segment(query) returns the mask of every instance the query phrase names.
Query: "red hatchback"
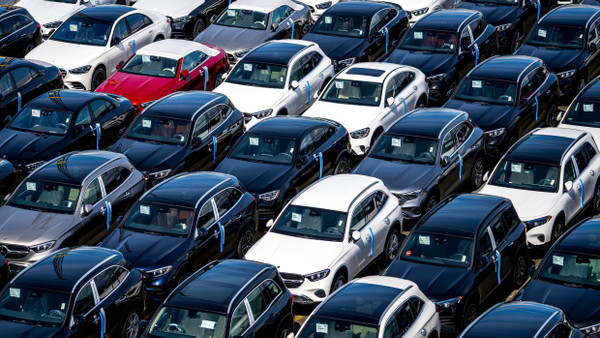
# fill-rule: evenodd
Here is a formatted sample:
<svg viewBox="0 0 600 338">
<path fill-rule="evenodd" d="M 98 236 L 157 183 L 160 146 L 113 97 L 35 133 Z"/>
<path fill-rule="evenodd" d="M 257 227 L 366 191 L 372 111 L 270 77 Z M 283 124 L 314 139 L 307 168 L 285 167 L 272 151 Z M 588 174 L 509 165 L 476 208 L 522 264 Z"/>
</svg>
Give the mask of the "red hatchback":
<svg viewBox="0 0 600 338">
<path fill-rule="evenodd" d="M 177 91 L 200 90 L 212 90 L 222 81 L 222 77 L 229 69 L 229 64 L 225 51 L 215 46 L 184 40 L 169 39 L 152 43 L 142 48 L 127 61 L 118 65 L 118 71 L 99 86 L 95 92 L 111 93 L 123 96 L 130 100 L 136 113 L 149 106 L 152 102 Z"/>
</svg>

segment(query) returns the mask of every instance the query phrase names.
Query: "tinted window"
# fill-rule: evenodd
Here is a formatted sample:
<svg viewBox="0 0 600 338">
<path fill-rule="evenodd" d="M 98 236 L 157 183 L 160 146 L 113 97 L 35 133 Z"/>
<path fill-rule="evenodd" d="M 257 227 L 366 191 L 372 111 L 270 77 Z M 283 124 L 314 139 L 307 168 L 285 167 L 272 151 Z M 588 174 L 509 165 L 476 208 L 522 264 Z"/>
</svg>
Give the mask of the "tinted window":
<svg viewBox="0 0 600 338">
<path fill-rule="evenodd" d="M 261 285 L 253 290 L 247 297 L 248 302 L 253 315 L 254 320 L 257 320 L 266 310 L 270 302 L 268 301 L 266 292 L 265 291 L 263 285 Z"/>
<path fill-rule="evenodd" d="M 572 159 L 569 159 L 566 164 L 564 170 L 564 182 L 569 182 L 569 181 L 573 182 L 576 178 L 577 177 L 575 168 Z"/>
<path fill-rule="evenodd" d="M 481 18 L 476 20 L 468 24 L 471 28 L 474 39 L 477 39 L 485 30 L 486 26 Z"/>
<path fill-rule="evenodd" d="M 542 84 L 544 83 L 546 76 L 544 72 L 544 69 L 540 67 L 535 70 L 531 79 L 531 82 L 533 91 L 537 91 Z"/>
<path fill-rule="evenodd" d="M 398 77 L 402 74 L 400 74 L 389 80 L 386 86 L 386 90 L 385 97 L 386 100 L 391 97 L 396 97 L 401 91 L 401 90 L 398 85 Z"/>
<path fill-rule="evenodd" d="M 395 315 L 398 325 L 398 329 L 401 336 L 410 328 L 414 321 L 414 317 L 412 313 L 411 307 L 409 303 L 405 302 L 398 311 Z"/>
<path fill-rule="evenodd" d="M 490 225 L 490 230 L 491 228 L 494 238 L 495 242 L 497 246 L 505 239 L 506 235 L 506 230 L 504 226 L 503 222 L 501 218 L 495 218 Z"/>
<path fill-rule="evenodd" d="M 587 158 L 586 154 L 583 149 L 583 147 L 582 147 L 576 151 L 573 156 L 575 159 L 578 168 L 580 173 L 582 173 L 589 163 L 589 159 Z"/>
<path fill-rule="evenodd" d="M 313 139 L 315 149 L 320 147 L 322 145 L 327 141 L 327 127 L 319 127 L 314 129 L 311 131 L 312 141 Z"/>
<path fill-rule="evenodd" d="M 4 97 L 15 90 L 15 85 L 13 80 L 10 74 L 6 74 L 0 78 L 0 92 Z"/>
<path fill-rule="evenodd" d="M 207 228 L 211 226 L 215 221 L 215 218 L 212 204 L 211 200 L 208 200 L 202 207 L 199 213 L 198 228 Z"/>
<path fill-rule="evenodd" d="M 199 51 L 195 51 L 183 57 L 182 65 L 181 69 L 190 71 L 194 69 L 203 63 L 208 57 L 209 56 Z"/>
<path fill-rule="evenodd" d="M 221 120 L 220 107 L 215 107 L 211 109 L 206 113 L 206 114 L 209 121 L 209 126 L 210 130 L 212 130 L 220 124 Z"/>
<path fill-rule="evenodd" d="M 303 73 L 302 60 L 295 61 L 291 68 L 289 83 L 290 81 L 290 85 L 292 81 L 299 81 L 304 77 Z"/>
<path fill-rule="evenodd" d="M 271 301 L 275 300 L 283 291 L 281 287 L 278 284 L 271 280 L 269 280 L 264 283 L 265 291 Z"/>
<path fill-rule="evenodd" d="M 308 75 L 315 67 L 312 56 L 309 54 L 302 57 L 301 61 L 304 75 Z"/>
<path fill-rule="evenodd" d="M 583 151 L 585 154 L 589 164 L 596 154 L 596 150 L 594 148 L 590 143 L 586 142 L 583 146 Z"/>
<path fill-rule="evenodd" d="M 570 337 L 571 333 L 571 329 L 564 324 L 558 324 L 552 331 L 548 333 L 547 338 L 566 338 Z"/>
<path fill-rule="evenodd" d="M 245 302 L 241 302 L 238 306 L 233 313 L 231 321 L 231 325 L 230 334 L 232 337 L 237 335 L 241 335 L 250 325 L 250 321 L 245 304 Z"/>
<path fill-rule="evenodd" d="M 113 33 L 113 38 L 118 37 L 122 40 L 126 38 L 130 35 L 130 32 L 126 22 L 125 23 L 125 19 L 122 19 L 115 25 Z"/>
<path fill-rule="evenodd" d="M 484 231 L 480 236 L 478 240 L 478 254 L 480 257 L 483 256 L 487 256 L 491 254 L 493 249 L 492 245 L 491 240 L 487 231 Z"/>
<path fill-rule="evenodd" d="M 464 122 L 455 128 L 456 132 L 457 143 L 457 147 L 460 147 L 469 137 L 473 129 L 473 127 L 470 123 L 466 122 Z"/>
<path fill-rule="evenodd" d="M 108 101 L 104 100 L 95 100 L 90 103 L 91 111 L 92 109 L 92 114 L 95 119 L 97 119 L 104 116 L 110 112 L 111 112 L 111 110 L 115 108 L 113 104 Z"/>
<path fill-rule="evenodd" d="M 520 224 L 520 220 L 517 214 L 515 209 L 512 206 L 507 209 L 503 211 L 503 215 L 504 221 L 509 231 L 519 224 Z"/>
<path fill-rule="evenodd" d="M 300 145 L 299 155 L 301 156 L 310 154 L 314 151 L 316 147 L 315 146 L 312 138 L 311 134 L 306 135 L 302 140 L 301 144 Z"/>
<path fill-rule="evenodd" d="M 421 310 L 424 306 L 424 301 L 419 298 L 415 297 L 414 297 L 410 299 L 409 298 L 409 303 L 411 306 L 412 307 L 415 318 L 417 318 L 421 311 Z"/>
<path fill-rule="evenodd" d="M 454 139 L 453 134 L 454 133 L 451 132 L 447 133 L 443 140 L 441 157 L 442 156 L 450 156 L 455 152 L 456 148 L 455 140 Z"/>
<path fill-rule="evenodd" d="M 121 167 L 118 167 L 111 169 L 101 175 L 103 182 L 105 186 L 106 193 L 108 194 L 114 190 L 120 185 L 124 182 L 129 175 L 131 173 L 129 169 Z"/>
<path fill-rule="evenodd" d="M 95 204 L 102 199 L 102 194 L 99 181 L 97 177 L 89 184 L 85 191 L 82 203 L 82 205 L 84 205 L 88 204 L 93 205 Z"/>
<path fill-rule="evenodd" d="M 464 28 L 461 33 L 460 40 L 460 46 L 463 50 L 468 47 L 471 43 L 471 38 L 470 36 L 467 28 Z"/>
<path fill-rule="evenodd" d="M 24 86 L 28 83 L 33 79 L 32 73 L 28 67 L 20 67 L 15 69 L 10 72 L 12 75 L 15 82 L 17 88 L 20 88 Z"/>
<path fill-rule="evenodd" d="M 12 17 L 7 18 L 1 22 L 0 23 L 1 26 L 4 33 L 4 35 L 8 35 L 16 31 L 20 28 L 22 27 L 22 23 L 16 16 L 12 16 Z"/>
<path fill-rule="evenodd" d="M 145 16 L 141 14 L 132 14 L 134 15 L 127 16 L 125 19 L 127 22 L 130 28 L 132 34 L 135 33 L 143 28 L 148 25 L 149 19 L 145 20 Z"/>
<path fill-rule="evenodd" d="M 293 9 L 289 7 L 284 5 L 277 8 L 273 11 L 272 18 L 272 22 L 275 23 L 280 23 L 287 18 L 288 18 L 291 13 L 293 13 Z"/>
<path fill-rule="evenodd" d="M 366 198 L 359 206 L 358 205 L 355 209 L 352 217 L 350 231 L 359 231 L 375 217 L 379 210 L 376 204 L 376 199 L 375 197 L 376 193 Z"/>
<path fill-rule="evenodd" d="M 216 204 L 219 217 L 222 217 L 226 213 L 234 206 L 241 195 L 239 191 L 233 188 L 229 188 L 217 194 L 214 198 L 215 204 Z"/>
<path fill-rule="evenodd" d="M 88 106 L 85 106 L 79 113 L 76 120 L 75 125 L 87 125 L 91 124 L 91 119 L 90 110 Z"/>
<path fill-rule="evenodd" d="M 100 301 L 107 296 L 115 289 L 119 286 L 120 283 L 124 280 L 126 275 L 127 275 L 128 271 L 122 267 L 118 266 L 114 266 L 105 270 L 97 275 L 93 280 L 96 285 Z"/>
<path fill-rule="evenodd" d="M 94 307 L 95 303 L 90 283 L 88 282 L 81 288 L 74 305 L 73 315 L 77 315 L 79 314 L 84 315 Z"/>
<path fill-rule="evenodd" d="M 206 114 L 201 114 L 197 119 L 194 126 L 193 135 L 194 138 L 198 137 L 203 138 L 207 136 L 209 131 L 208 120 L 207 122 Z"/>
</svg>

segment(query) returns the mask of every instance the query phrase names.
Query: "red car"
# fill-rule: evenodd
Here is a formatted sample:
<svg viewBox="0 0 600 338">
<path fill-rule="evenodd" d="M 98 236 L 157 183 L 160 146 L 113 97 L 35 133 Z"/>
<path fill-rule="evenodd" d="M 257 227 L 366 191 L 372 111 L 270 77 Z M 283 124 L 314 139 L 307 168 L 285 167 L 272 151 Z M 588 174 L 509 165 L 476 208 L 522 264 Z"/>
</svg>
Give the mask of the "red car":
<svg viewBox="0 0 600 338">
<path fill-rule="evenodd" d="M 99 86 L 95 92 L 111 93 L 123 96 L 130 100 L 136 112 L 143 110 L 154 101 L 174 92 L 192 90 L 213 90 L 222 80 L 222 75 L 229 71 L 229 64 L 226 52 L 215 46 L 185 40 L 169 39 L 152 43 L 142 48 L 125 62 L 120 63 L 117 67 L 118 71 Z M 208 80 L 204 75 L 208 70 Z"/>
</svg>

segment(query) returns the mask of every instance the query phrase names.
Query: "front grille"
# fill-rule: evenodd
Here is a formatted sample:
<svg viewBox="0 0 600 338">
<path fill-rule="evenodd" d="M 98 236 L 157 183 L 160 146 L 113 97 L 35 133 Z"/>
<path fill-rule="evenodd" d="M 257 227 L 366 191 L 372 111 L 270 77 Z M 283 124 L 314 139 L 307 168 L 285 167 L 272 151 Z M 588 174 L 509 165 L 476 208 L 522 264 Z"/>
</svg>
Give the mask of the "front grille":
<svg viewBox="0 0 600 338">
<path fill-rule="evenodd" d="M 456 324 L 453 317 L 444 316 L 440 316 L 440 320 L 442 327 L 444 327 L 445 330 L 453 330 L 456 328 Z"/>
<path fill-rule="evenodd" d="M 304 282 L 304 278 L 303 276 L 298 274 L 284 273 L 280 273 L 281 276 L 287 288 L 296 288 L 300 286 Z"/>
<path fill-rule="evenodd" d="M 13 259 L 17 259 L 22 258 L 28 255 L 29 253 L 29 248 L 25 246 L 12 244 L 0 244 L 0 254 L 4 255 L 6 257 L 4 258 Z"/>
<path fill-rule="evenodd" d="M 78 82 L 68 82 L 71 88 L 80 90 L 84 90 L 86 89 L 84 85 L 82 83 Z"/>
<path fill-rule="evenodd" d="M 59 70 L 63 78 L 66 77 L 67 73 L 67 71 L 65 69 L 61 68 L 59 68 Z"/>
<path fill-rule="evenodd" d="M 182 31 L 177 30 L 173 30 L 172 33 L 172 38 L 179 39 L 185 39 L 186 37 L 185 33 Z"/>
</svg>

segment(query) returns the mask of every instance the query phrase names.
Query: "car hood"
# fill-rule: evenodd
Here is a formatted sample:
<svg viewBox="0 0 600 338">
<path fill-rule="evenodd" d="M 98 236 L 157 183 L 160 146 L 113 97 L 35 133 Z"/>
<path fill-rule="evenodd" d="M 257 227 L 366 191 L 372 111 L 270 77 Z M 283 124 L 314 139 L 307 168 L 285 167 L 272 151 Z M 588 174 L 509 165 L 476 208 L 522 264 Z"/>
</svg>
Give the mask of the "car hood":
<svg viewBox="0 0 600 338">
<path fill-rule="evenodd" d="M 333 60 L 338 61 L 354 57 L 360 56 L 365 44 L 365 40 L 361 38 L 353 38 L 329 35 L 308 33 L 303 39 L 304 40 L 316 42 L 326 55 Z"/>
<path fill-rule="evenodd" d="M 55 1 L 31 0 L 22 0 L 18 2 L 18 6 L 26 8 L 34 18 L 37 21 L 41 24 L 43 24 L 61 20 L 78 9 L 84 7 L 79 5 Z"/>
<path fill-rule="evenodd" d="M 177 18 L 185 16 L 189 14 L 196 8 L 202 5 L 205 1 L 176 0 L 171 0 L 167 1 L 161 0 L 138 0 L 133 7 L 157 12 L 173 18 Z"/>
<path fill-rule="evenodd" d="M 437 172 L 435 165 L 424 165 L 420 164 L 395 162 L 378 159 L 370 157 L 367 157 L 354 169 L 353 173 L 371 176 L 380 179 L 392 192 L 410 192 L 423 189 L 428 186 L 431 181 L 435 179 Z"/>
<path fill-rule="evenodd" d="M 218 46 L 222 49 L 229 53 L 251 49 L 268 40 L 270 36 L 266 30 L 246 29 L 215 24 L 211 24 L 194 39 L 194 41 Z"/>
<path fill-rule="evenodd" d="M 2 320 L 0 323 L 0 330 L 3 336 L 8 337 L 16 337 L 39 338 L 47 338 L 58 337 L 57 333 L 60 331 L 60 328 L 54 327 L 48 327 L 22 323 L 18 323 Z"/>
<path fill-rule="evenodd" d="M 485 131 L 493 130 L 499 128 L 503 128 L 507 126 L 511 119 L 514 106 L 501 105 L 485 104 L 474 103 L 457 100 L 449 100 L 443 107 L 458 109 L 467 112 L 469 115 L 479 127 Z"/>
<path fill-rule="evenodd" d="M 436 74 L 445 73 L 451 68 L 454 61 L 454 54 L 434 53 L 424 53 L 399 49 L 395 49 L 386 61 L 387 62 L 411 66 L 419 69 L 427 76 L 438 75 Z"/>
<path fill-rule="evenodd" d="M 533 301 L 558 307 L 563 310 L 574 325 L 580 328 L 593 325 L 600 323 L 600 302 L 597 301 L 600 296 L 600 290 L 588 289 L 561 285 L 541 280 L 532 280 L 528 286 L 526 287 L 522 296 L 522 300 Z"/>
<path fill-rule="evenodd" d="M 225 158 L 214 171 L 235 175 L 245 188 L 252 193 L 263 193 L 268 191 L 280 189 L 284 182 L 282 182 L 292 170 L 292 165 L 282 165 L 261 163 Z"/>
<path fill-rule="evenodd" d="M 248 113 L 252 113 L 271 108 L 282 98 L 284 90 L 280 88 L 270 88 L 236 84 L 228 82 L 224 82 L 215 89 L 214 92 L 226 95 L 233 103 L 238 110 Z M 278 112 L 274 112 L 275 115 Z"/>
<path fill-rule="evenodd" d="M 442 301 L 458 297 L 463 297 L 470 288 L 472 282 L 471 277 L 471 271 L 466 269 L 430 265 L 400 260 L 395 260 L 389 267 L 384 274 L 388 276 L 405 279 L 415 282 L 423 293 L 430 299 L 434 301 Z"/>
<path fill-rule="evenodd" d="M 525 221 L 534 219 L 540 217 L 547 216 L 548 214 L 558 201 L 559 197 L 556 193 L 548 192 L 542 192 L 529 190 L 508 188 L 486 184 L 481 191 L 482 194 L 486 194 L 503 197 L 510 199 L 516 210 L 520 218 Z"/>
<path fill-rule="evenodd" d="M 56 149 L 52 149 L 68 136 L 62 135 L 45 134 L 37 133 L 32 133 L 9 129 L 1 129 L 0 134 L 0 157 L 8 160 L 16 165 L 29 163 L 34 161 L 45 160 L 56 156 Z"/>
<path fill-rule="evenodd" d="M 245 259 L 250 260 L 268 263 L 277 267 L 279 271 L 283 272 L 294 273 L 305 275 L 329 268 L 342 252 L 343 248 L 343 242 L 324 241 L 284 235 L 272 232 L 269 232 L 251 248 L 245 256 Z"/>
<path fill-rule="evenodd" d="M 570 49 L 554 49 L 542 47 L 538 47 L 525 44 L 514 53 L 517 55 L 524 55 L 541 58 L 549 68 L 554 72 L 558 73 L 579 68 L 579 67 L 583 60 L 585 54 L 582 50 Z"/>
<path fill-rule="evenodd" d="M 508 23 L 512 23 L 517 17 L 519 13 L 520 6 L 504 5 L 496 5 L 481 3 L 466 2 L 462 2 L 460 6 L 461 9 L 467 9 L 479 11 L 484 14 L 485 17 L 490 24 L 495 26 Z"/>
<path fill-rule="evenodd" d="M 170 78 L 153 77 L 133 74 L 129 74 L 121 72 L 117 72 L 100 85 L 95 91 L 102 92 L 111 93 L 123 96 L 127 98 L 134 103 L 143 103 L 161 98 L 175 91 L 177 80 Z"/>
<path fill-rule="evenodd" d="M 26 55 L 26 59 L 33 59 L 48 62 L 56 66 L 67 70 L 90 64 L 90 61 L 101 55 L 105 50 L 105 46 L 96 46 L 70 43 L 52 40 L 46 40 L 45 42 L 39 45 Z"/>
<path fill-rule="evenodd" d="M 301 115 L 311 117 L 319 117 L 329 119 L 337 122 L 341 124 L 350 132 L 368 127 L 379 114 L 380 112 L 380 107 L 365 106 L 348 104 L 344 104 L 321 101 L 317 101 L 305 112 Z"/>
<path fill-rule="evenodd" d="M 73 227 L 76 217 L 72 214 L 63 214 L 23 209 L 6 205 L 0 208 L 0 231 L 4 242 L 30 246 L 29 245 L 40 244 L 47 241 L 60 238 L 62 234 Z"/>
<path fill-rule="evenodd" d="M 185 147 L 181 146 L 162 144 L 156 144 L 122 138 L 108 149 L 109 150 L 126 155 L 138 170 L 146 172 L 152 172 L 167 169 L 172 169 L 181 159 L 182 155 L 185 151 Z"/>
</svg>

